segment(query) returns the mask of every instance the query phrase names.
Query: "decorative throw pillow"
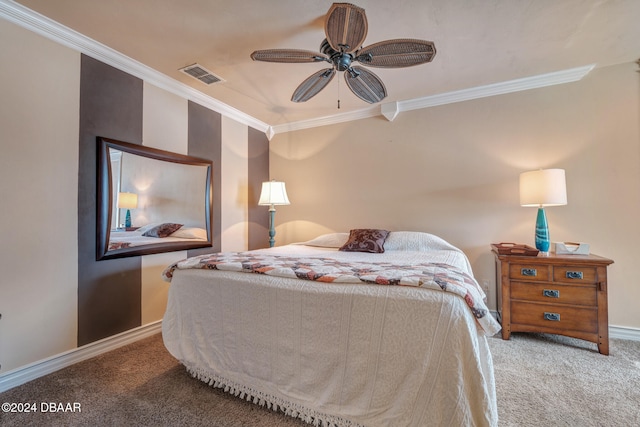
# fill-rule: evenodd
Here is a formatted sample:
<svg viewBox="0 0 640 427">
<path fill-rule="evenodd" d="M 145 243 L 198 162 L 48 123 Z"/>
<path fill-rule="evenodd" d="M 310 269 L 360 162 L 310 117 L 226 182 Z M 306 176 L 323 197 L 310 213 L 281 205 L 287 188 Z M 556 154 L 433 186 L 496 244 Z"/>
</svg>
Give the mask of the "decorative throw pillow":
<svg viewBox="0 0 640 427">
<path fill-rule="evenodd" d="M 169 236 L 180 228 L 183 224 L 169 223 L 163 223 L 152 228 L 142 234 L 142 236 L 163 238 Z"/>
<path fill-rule="evenodd" d="M 350 232 L 348 241 L 338 250 L 342 251 L 361 252 L 380 253 L 384 253 L 384 242 L 389 233 L 387 230 L 371 229 L 352 229 Z"/>
</svg>

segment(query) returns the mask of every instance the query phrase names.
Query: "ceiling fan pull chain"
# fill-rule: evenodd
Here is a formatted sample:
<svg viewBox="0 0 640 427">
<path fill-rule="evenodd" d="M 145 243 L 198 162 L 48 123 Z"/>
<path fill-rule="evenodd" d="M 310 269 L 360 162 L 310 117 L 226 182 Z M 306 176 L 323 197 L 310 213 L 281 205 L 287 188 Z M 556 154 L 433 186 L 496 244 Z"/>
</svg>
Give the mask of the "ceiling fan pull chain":
<svg viewBox="0 0 640 427">
<path fill-rule="evenodd" d="M 340 109 L 340 80 L 339 78 L 337 79 L 338 93 L 337 108 Z"/>
</svg>

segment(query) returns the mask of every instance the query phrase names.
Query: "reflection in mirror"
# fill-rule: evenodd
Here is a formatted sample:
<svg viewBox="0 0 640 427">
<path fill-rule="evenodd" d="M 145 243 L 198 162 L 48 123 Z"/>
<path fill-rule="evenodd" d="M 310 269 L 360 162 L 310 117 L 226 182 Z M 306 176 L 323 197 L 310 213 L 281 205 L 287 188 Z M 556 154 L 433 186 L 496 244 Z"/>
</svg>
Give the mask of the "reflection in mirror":
<svg viewBox="0 0 640 427">
<path fill-rule="evenodd" d="M 212 193 L 212 165 L 210 161 L 110 139 L 98 137 L 99 150 L 98 178 L 97 259 L 115 258 L 212 246 L 211 231 Z"/>
</svg>

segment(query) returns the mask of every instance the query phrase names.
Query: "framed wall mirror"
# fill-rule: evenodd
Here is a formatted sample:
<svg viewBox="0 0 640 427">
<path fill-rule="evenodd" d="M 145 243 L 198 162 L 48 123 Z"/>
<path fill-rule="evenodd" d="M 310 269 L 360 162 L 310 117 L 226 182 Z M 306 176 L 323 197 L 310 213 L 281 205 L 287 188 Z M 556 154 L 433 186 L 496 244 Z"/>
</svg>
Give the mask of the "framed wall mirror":
<svg viewBox="0 0 640 427">
<path fill-rule="evenodd" d="M 97 217 L 97 260 L 135 256 L 212 246 L 212 162 L 207 160 L 98 136 Z"/>
</svg>

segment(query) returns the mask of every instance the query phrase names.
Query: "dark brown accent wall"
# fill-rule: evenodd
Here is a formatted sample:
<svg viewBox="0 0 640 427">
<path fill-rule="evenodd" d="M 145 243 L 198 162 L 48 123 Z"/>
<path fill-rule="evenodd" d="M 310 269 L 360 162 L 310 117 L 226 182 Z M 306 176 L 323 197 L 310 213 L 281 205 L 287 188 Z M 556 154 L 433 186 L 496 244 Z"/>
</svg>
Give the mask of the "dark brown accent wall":
<svg viewBox="0 0 640 427">
<path fill-rule="evenodd" d="M 195 256 L 206 253 L 217 252 L 221 250 L 221 172 L 221 151 L 222 147 L 221 128 L 222 118 L 220 114 L 193 102 L 189 101 L 188 106 L 188 155 L 207 159 L 213 161 L 213 209 L 211 222 L 213 242 L 213 248 L 192 249 L 188 251 L 188 256 Z"/>
<path fill-rule="evenodd" d="M 141 326 L 142 316 L 142 281 L 141 260 L 140 256 L 96 261 L 97 173 L 97 136 L 101 136 L 142 145 L 143 121 L 143 81 L 83 54 L 81 60 L 79 134 L 78 235 L 78 347 Z M 220 114 L 198 104 L 188 101 L 188 154 L 194 156 L 211 160 L 213 164 L 213 196 L 212 225 L 213 247 L 189 250 L 188 257 L 221 250 L 221 188 L 222 118 Z M 251 247 L 268 247 L 268 217 L 267 208 L 257 206 L 261 183 L 269 178 L 269 160 L 268 141 L 263 133 L 249 127 L 249 179 L 251 190 L 249 211 L 250 223 L 249 238 Z"/>
<path fill-rule="evenodd" d="M 78 234 L 78 347 L 139 326 L 141 322 L 141 257 L 134 257 L 101 261 L 96 261 L 97 161 L 97 150 L 96 135 L 139 144 L 142 142 L 143 84 L 141 80 L 82 54 L 81 59 L 79 136 Z"/>
<path fill-rule="evenodd" d="M 249 128 L 248 137 L 248 185 L 249 189 L 248 200 L 248 250 L 264 248 L 268 247 L 268 238 L 269 220 L 268 207 L 264 206 L 258 206 L 262 183 L 269 180 L 269 142 L 265 134 L 253 128 Z"/>
</svg>

